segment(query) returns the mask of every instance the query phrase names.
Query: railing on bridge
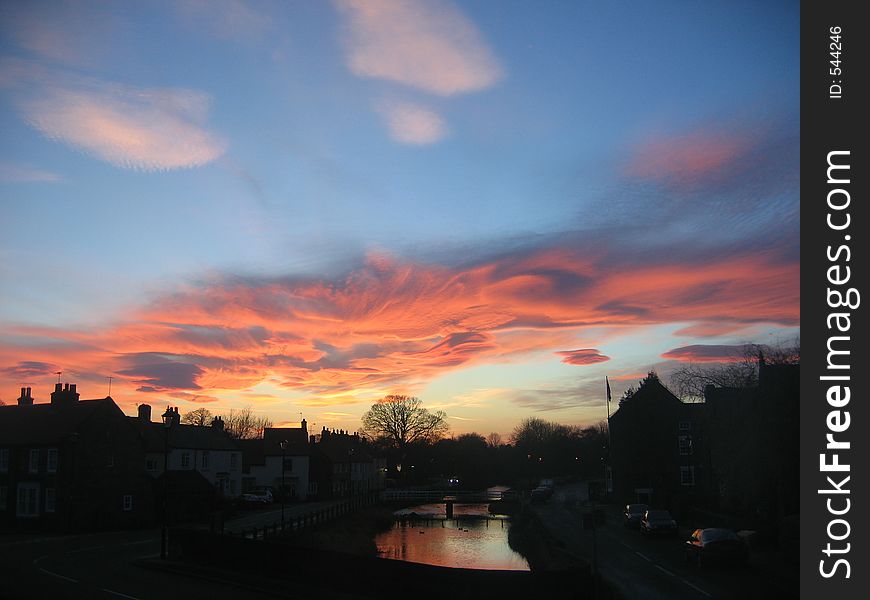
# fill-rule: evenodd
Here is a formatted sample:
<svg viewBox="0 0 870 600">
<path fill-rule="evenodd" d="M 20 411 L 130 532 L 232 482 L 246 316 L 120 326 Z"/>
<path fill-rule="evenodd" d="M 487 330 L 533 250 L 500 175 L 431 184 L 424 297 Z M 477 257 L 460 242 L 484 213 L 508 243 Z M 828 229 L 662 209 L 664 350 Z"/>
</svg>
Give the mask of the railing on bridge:
<svg viewBox="0 0 870 600">
<path fill-rule="evenodd" d="M 456 490 L 383 490 L 381 494 L 382 501 L 410 501 L 433 502 L 473 503 L 494 502 L 504 500 L 515 500 L 519 498 L 518 492 L 511 490 L 460 491 Z"/>
</svg>

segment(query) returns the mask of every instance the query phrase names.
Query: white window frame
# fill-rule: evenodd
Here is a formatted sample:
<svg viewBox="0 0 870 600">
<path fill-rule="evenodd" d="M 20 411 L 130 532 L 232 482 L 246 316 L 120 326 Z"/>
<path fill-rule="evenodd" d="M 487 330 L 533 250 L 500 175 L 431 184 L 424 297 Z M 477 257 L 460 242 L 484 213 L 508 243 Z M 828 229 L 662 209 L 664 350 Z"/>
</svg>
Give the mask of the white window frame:
<svg viewBox="0 0 870 600">
<path fill-rule="evenodd" d="M 55 513 L 56 509 L 56 488 L 45 488 L 44 493 L 44 509 L 45 513 Z"/>
<path fill-rule="evenodd" d="M 49 473 L 56 473 L 57 471 L 59 454 L 57 448 L 49 448 L 47 451 L 47 458 L 46 471 Z"/>
<path fill-rule="evenodd" d="M 686 487 L 690 487 L 695 485 L 695 481 L 694 466 L 680 466 L 680 481 L 681 485 Z"/>
<path fill-rule="evenodd" d="M 122 505 L 123 511 L 128 512 L 133 510 L 133 494 L 125 494 L 122 498 Z"/>
<path fill-rule="evenodd" d="M 30 450 L 29 454 L 28 469 L 28 473 L 39 473 L 40 448 L 35 448 Z"/>
<path fill-rule="evenodd" d="M 39 516 L 39 484 L 35 482 L 23 482 L 18 484 L 16 496 L 16 516 L 23 518 L 33 518 Z"/>
<path fill-rule="evenodd" d="M 689 456 L 693 454 L 693 441 L 691 436 L 687 435 L 679 435 L 678 440 L 679 454 L 682 456 Z"/>
</svg>

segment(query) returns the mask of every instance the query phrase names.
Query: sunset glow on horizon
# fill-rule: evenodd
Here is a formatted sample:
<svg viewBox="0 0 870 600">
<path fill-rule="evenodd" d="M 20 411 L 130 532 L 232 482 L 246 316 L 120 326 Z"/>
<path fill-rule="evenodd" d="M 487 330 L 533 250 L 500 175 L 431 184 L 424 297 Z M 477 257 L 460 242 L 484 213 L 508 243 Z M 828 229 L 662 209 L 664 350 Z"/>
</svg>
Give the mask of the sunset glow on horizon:
<svg viewBox="0 0 870 600">
<path fill-rule="evenodd" d="M 452 432 L 506 433 L 527 416 L 584 426 L 605 418 L 604 377 L 609 376 L 615 398 L 652 368 L 666 378 L 680 363 L 733 361 L 748 344 L 785 344 L 800 335 L 798 7 L 667 3 L 645 8 L 554 3 L 547 12 L 526 3 L 400 1 L 305 3 L 183 0 L 136 5 L 8 2 L 0 10 L 0 278 L 0 400 L 13 404 L 21 386 L 31 386 L 37 402 L 46 402 L 60 371 L 87 399 L 111 395 L 129 415 L 139 403 L 219 412 L 248 407 L 278 423 L 297 423 L 356 430 L 363 411 L 386 394 L 411 394 L 448 415 Z M 773 33 L 763 24 L 786 21 L 796 25 Z"/>
</svg>

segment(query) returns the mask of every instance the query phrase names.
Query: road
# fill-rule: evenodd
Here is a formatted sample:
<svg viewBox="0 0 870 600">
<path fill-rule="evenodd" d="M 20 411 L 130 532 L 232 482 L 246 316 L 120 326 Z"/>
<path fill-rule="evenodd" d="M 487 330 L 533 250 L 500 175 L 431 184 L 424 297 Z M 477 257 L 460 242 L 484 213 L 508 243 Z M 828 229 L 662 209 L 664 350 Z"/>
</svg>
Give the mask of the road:
<svg viewBox="0 0 870 600">
<path fill-rule="evenodd" d="M 9 600 L 41 598 L 66 599 L 190 600 L 195 599 L 275 599 L 274 595 L 259 593 L 255 590 L 229 586 L 227 581 L 211 581 L 179 574 L 144 568 L 135 564 L 137 560 L 158 557 L 160 546 L 159 531 L 137 531 L 54 537 L 36 537 L 9 543 L 0 543 L 0 599 Z"/>
<path fill-rule="evenodd" d="M 682 539 L 649 539 L 636 530 L 626 529 L 617 514 L 609 513 L 605 525 L 600 525 L 596 531 L 597 563 L 602 577 L 626 598 L 642 600 L 661 600 L 684 599 L 691 600 L 749 598 L 797 598 L 797 589 L 788 589 L 764 575 L 763 571 L 751 568 L 706 568 L 702 570 L 686 563 Z M 578 486 L 559 487 L 548 503 L 535 506 L 534 510 L 552 536 L 564 545 L 565 550 L 590 562 L 592 557 L 592 531 L 582 529 L 579 512 L 574 502 L 584 491 Z"/>
</svg>

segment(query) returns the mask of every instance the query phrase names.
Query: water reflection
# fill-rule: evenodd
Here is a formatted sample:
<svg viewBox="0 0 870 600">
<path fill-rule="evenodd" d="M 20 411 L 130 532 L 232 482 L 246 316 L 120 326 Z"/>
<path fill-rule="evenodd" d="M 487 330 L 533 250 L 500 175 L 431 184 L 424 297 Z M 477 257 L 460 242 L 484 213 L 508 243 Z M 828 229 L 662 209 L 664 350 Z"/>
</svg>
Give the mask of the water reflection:
<svg viewBox="0 0 870 600">
<path fill-rule="evenodd" d="M 392 529 L 377 535 L 375 542 L 382 557 L 441 566 L 480 569 L 514 570 L 529 571 L 529 566 L 525 559 L 508 546 L 509 521 L 503 517 L 488 515 L 488 504 L 457 504 L 454 508 L 454 518 L 446 519 L 444 503 L 421 505 L 397 511 L 397 516 L 406 518 L 396 522 Z"/>
</svg>

